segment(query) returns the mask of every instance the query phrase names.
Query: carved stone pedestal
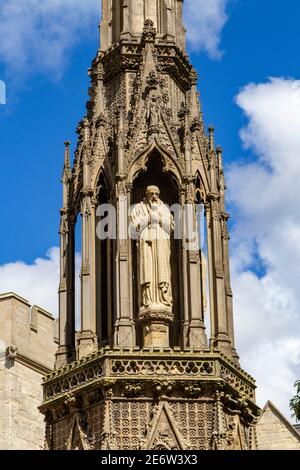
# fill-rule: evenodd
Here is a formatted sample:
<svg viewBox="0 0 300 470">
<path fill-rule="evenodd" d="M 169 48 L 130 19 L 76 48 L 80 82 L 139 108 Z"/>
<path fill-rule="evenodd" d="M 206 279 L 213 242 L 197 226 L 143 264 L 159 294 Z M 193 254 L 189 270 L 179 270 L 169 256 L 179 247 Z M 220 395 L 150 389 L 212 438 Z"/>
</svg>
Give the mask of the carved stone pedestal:
<svg viewBox="0 0 300 470">
<path fill-rule="evenodd" d="M 140 319 L 143 324 L 144 347 L 169 347 L 169 324 L 173 321 L 174 317 L 172 313 L 172 309 L 164 306 L 160 304 L 154 304 L 147 308 L 140 308 Z"/>
<path fill-rule="evenodd" d="M 65 346 L 60 346 L 57 351 L 55 357 L 55 369 L 59 369 L 69 362 L 73 360 L 75 360 L 76 355 L 76 351 L 75 350 Z"/>
<path fill-rule="evenodd" d="M 78 355 L 78 359 L 85 357 L 90 354 L 97 350 L 98 346 L 98 340 L 96 335 L 89 331 L 82 331 L 78 336 L 77 340 L 78 344 L 78 349 L 77 347 Z"/>
<path fill-rule="evenodd" d="M 255 403 L 255 386 L 252 378 L 220 354 L 187 350 L 178 352 L 165 348 L 147 348 L 140 350 L 129 348 L 106 348 L 50 374 L 44 381 L 44 402 L 41 409 L 46 418 L 46 448 L 53 450 L 243 450 L 256 449 L 255 424 L 259 410 Z"/>
</svg>

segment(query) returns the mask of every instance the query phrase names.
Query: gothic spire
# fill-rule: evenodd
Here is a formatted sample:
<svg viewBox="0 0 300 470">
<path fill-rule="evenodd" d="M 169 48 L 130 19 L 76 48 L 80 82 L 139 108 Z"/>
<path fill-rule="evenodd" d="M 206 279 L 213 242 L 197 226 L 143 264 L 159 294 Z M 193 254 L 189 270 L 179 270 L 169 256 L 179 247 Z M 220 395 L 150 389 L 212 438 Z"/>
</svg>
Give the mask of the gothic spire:
<svg viewBox="0 0 300 470">
<path fill-rule="evenodd" d="M 70 143 L 71 142 L 67 141 L 64 143 L 65 147 L 64 164 L 63 174 L 62 181 L 66 183 L 70 179 L 71 175 L 71 171 L 70 154 Z"/>
<path fill-rule="evenodd" d="M 103 0 L 102 5 L 102 18 L 100 26 L 101 40 L 100 48 L 101 52 L 105 52 L 113 46 L 123 40 L 136 40 L 141 38 L 145 20 L 151 20 L 157 31 L 157 37 L 169 43 L 174 43 L 183 50 L 185 50 L 185 29 L 183 23 L 183 0 L 164 0 L 160 1 L 148 0 L 123 0 L 121 1 Z"/>
</svg>

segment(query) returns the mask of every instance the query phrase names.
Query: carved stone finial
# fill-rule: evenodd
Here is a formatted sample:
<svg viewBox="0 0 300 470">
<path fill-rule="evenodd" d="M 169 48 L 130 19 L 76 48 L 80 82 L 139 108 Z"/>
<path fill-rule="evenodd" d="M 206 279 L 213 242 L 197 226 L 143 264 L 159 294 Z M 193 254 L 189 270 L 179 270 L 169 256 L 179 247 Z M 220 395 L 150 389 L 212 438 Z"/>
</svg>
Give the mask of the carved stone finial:
<svg viewBox="0 0 300 470">
<path fill-rule="evenodd" d="M 97 80 L 104 80 L 105 73 L 103 64 L 100 62 L 99 61 L 96 67 L 94 75 Z"/>
<path fill-rule="evenodd" d="M 154 42 L 156 37 L 156 33 L 157 33 L 156 29 L 154 26 L 154 22 L 150 19 L 146 19 L 144 23 L 143 36 L 142 36 L 144 41 L 147 42 Z"/>
<path fill-rule="evenodd" d="M 191 126 L 191 130 L 192 132 L 196 132 L 201 130 L 201 122 L 199 118 L 196 118 L 192 121 Z"/>
<path fill-rule="evenodd" d="M 159 81 L 157 77 L 156 73 L 153 69 L 149 74 L 146 80 L 147 84 L 149 89 L 156 89 L 159 83 Z"/>
<path fill-rule="evenodd" d="M 189 110 L 188 108 L 184 102 L 183 101 L 178 112 L 178 116 L 180 119 L 181 120 L 185 120 L 185 117 L 189 114 Z"/>
<path fill-rule="evenodd" d="M 210 151 L 213 151 L 214 149 L 214 132 L 215 130 L 213 125 L 210 125 L 208 129 L 209 135 L 209 147 Z"/>
<path fill-rule="evenodd" d="M 196 86 L 198 81 L 198 74 L 197 72 L 193 67 L 190 73 L 190 79 L 191 85 Z"/>
</svg>

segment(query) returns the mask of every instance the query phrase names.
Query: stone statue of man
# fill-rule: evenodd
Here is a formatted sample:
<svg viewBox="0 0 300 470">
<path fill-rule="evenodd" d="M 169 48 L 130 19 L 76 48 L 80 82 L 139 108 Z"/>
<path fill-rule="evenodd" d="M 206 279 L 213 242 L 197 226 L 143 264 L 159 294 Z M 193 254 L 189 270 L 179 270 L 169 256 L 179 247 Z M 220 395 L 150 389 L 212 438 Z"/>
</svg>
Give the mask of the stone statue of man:
<svg viewBox="0 0 300 470">
<path fill-rule="evenodd" d="M 148 311 L 172 311 L 173 303 L 171 281 L 171 270 L 170 259 L 171 255 L 170 238 L 171 233 L 174 228 L 174 220 L 168 208 L 160 199 L 160 191 L 158 187 L 154 186 L 149 186 L 146 191 L 146 195 L 145 199 L 134 207 L 131 216 L 131 222 L 138 235 L 138 259 L 141 308 Z"/>
</svg>

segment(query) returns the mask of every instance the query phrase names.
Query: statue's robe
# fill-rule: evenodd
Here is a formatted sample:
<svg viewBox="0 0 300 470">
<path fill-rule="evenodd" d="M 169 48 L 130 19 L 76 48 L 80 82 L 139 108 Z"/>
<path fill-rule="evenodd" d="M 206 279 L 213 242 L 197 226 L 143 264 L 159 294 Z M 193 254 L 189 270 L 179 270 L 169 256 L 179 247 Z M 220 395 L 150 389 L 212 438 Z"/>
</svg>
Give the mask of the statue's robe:
<svg viewBox="0 0 300 470">
<path fill-rule="evenodd" d="M 168 307 L 172 307 L 171 267 L 170 263 L 171 253 L 171 243 L 170 239 L 171 233 L 174 228 L 174 223 L 173 218 L 167 206 L 161 200 L 156 204 L 149 204 L 146 199 L 141 203 L 136 205 L 133 209 L 131 216 L 132 224 L 139 235 L 138 250 L 139 276 L 139 283 L 141 287 L 141 306 L 147 308 L 155 305 L 156 307 L 160 304 Z"/>
</svg>

